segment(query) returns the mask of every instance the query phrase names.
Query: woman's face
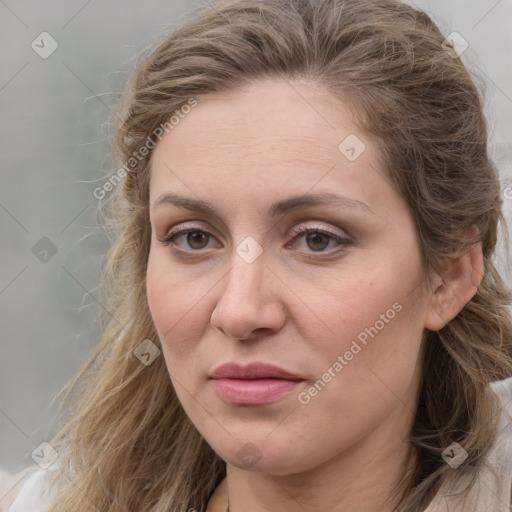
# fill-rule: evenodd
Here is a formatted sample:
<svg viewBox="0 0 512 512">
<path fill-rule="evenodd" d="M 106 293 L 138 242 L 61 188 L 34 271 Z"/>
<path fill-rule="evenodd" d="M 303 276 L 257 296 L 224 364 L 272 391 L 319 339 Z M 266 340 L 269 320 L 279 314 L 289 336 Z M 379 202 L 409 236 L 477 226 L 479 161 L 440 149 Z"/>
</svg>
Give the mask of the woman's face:
<svg viewBox="0 0 512 512">
<path fill-rule="evenodd" d="M 205 439 L 224 460 L 236 466 L 281 475 L 310 470 L 335 458 L 381 456 L 397 447 L 407 435 L 417 401 L 421 355 L 420 349 L 429 302 L 419 289 L 423 276 L 413 220 L 406 204 L 388 182 L 374 143 L 356 128 L 346 107 L 322 90 L 284 81 L 262 80 L 240 91 L 198 98 L 198 104 L 165 136 L 153 151 L 150 189 L 151 246 L 147 271 L 148 302 L 170 377 L 185 411 Z M 231 361 L 244 367 L 254 362 L 272 364 L 296 376 L 297 380 L 277 378 L 275 373 L 244 374 L 250 379 L 210 377 L 219 366 Z M 167 241 L 177 228 L 190 230 Z"/>
</svg>

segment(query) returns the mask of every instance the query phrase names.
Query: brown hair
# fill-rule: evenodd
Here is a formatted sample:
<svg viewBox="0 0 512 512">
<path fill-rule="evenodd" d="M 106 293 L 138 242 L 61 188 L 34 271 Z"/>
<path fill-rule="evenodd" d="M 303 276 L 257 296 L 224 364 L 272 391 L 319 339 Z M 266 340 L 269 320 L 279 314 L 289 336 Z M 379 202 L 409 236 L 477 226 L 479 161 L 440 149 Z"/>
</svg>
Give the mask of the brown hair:
<svg viewBox="0 0 512 512">
<path fill-rule="evenodd" d="M 67 475 L 52 509 L 72 512 L 96 510 L 150 512 L 204 510 L 212 493 L 226 473 L 225 464 L 200 435 L 179 404 L 162 357 L 145 367 L 132 351 L 146 338 L 160 345 L 147 305 L 145 279 L 151 229 L 148 212 L 151 150 L 141 158 L 139 149 L 153 139 L 156 130 L 187 102 L 213 92 L 234 90 L 256 79 L 272 76 L 315 83 L 351 106 L 358 124 L 377 144 L 391 180 L 407 202 L 416 225 L 425 276 L 441 271 L 441 262 L 477 242 L 482 242 L 485 274 L 477 292 L 457 316 L 439 331 L 424 331 L 426 348 L 420 397 L 410 441 L 419 454 L 410 482 L 400 501 L 400 510 L 423 511 L 441 484 L 472 483 L 496 436 L 499 403 L 488 384 L 512 375 L 512 322 L 507 309 L 512 297 L 492 262 L 500 221 L 507 238 L 498 173 L 487 152 L 487 131 L 481 97 L 462 61 L 442 48 L 444 37 L 426 14 L 394 0 L 227 0 L 195 15 L 143 58 L 135 70 L 118 107 L 119 119 L 115 150 L 119 162 L 129 171 L 111 195 L 106 226 L 113 239 L 102 281 L 102 340 L 69 386 L 65 402 L 73 416 L 52 442 L 66 458 L 60 469 Z M 455 440 L 468 452 L 468 459 L 455 472 L 443 460 L 440 453 Z M 479 232 L 469 237 L 467 229 L 476 224 Z"/>
</svg>

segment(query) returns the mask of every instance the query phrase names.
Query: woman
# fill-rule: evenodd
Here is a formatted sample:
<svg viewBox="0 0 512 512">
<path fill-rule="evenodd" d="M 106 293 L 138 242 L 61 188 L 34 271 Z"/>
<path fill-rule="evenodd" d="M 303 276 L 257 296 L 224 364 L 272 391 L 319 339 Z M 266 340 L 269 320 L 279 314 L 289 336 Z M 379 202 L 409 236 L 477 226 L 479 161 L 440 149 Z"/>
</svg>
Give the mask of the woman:
<svg viewBox="0 0 512 512">
<path fill-rule="evenodd" d="M 325 0 L 227 0 L 197 15 L 152 51 L 138 66 L 120 104 L 117 150 L 122 180 L 113 189 L 111 211 L 116 236 L 103 277 L 103 337 L 66 396 L 73 417 L 50 444 L 59 454 L 58 461 L 34 473 L 11 510 L 18 512 L 36 495 L 40 510 L 84 511 L 375 511 L 508 510 L 511 502 L 512 338 L 509 292 L 493 263 L 502 203 L 498 174 L 487 152 L 487 134 L 480 96 L 467 70 L 427 15 L 395 1 Z"/>
</svg>

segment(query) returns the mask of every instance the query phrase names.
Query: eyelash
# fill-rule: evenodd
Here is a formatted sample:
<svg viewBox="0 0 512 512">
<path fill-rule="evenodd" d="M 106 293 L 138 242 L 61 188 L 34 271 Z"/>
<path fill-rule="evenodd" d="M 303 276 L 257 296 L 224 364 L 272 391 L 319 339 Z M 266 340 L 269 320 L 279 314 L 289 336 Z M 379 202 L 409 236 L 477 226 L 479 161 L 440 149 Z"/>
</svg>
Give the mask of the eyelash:
<svg viewBox="0 0 512 512">
<path fill-rule="evenodd" d="M 324 235 L 340 244 L 341 248 L 329 252 L 319 251 L 313 251 L 313 254 L 335 254 L 343 251 L 353 242 L 348 238 L 346 238 L 320 228 L 311 227 L 301 224 L 292 230 L 293 239 L 290 242 L 294 242 L 299 238 L 304 235 L 315 233 Z M 211 236 L 211 234 L 198 226 L 183 226 L 176 228 L 165 236 L 161 241 L 165 247 L 170 244 L 176 245 L 174 243 L 177 238 L 186 234 L 199 232 Z M 181 253 L 197 253 L 202 250 L 186 250 L 175 247 L 173 247 L 173 251 Z"/>
</svg>

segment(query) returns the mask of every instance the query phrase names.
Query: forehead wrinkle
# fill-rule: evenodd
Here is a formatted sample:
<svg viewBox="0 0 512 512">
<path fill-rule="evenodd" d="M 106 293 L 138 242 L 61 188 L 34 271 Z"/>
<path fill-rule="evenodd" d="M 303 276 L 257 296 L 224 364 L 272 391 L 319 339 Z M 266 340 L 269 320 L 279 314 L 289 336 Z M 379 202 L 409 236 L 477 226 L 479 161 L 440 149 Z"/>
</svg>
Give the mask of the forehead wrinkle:
<svg viewBox="0 0 512 512">
<path fill-rule="evenodd" d="M 195 155 L 205 159 L 201 163 L 201 167 L 209 167 L 213 168 L 220 164 L 223 168 L 229 167 L 230 161 L 237 166 L 243 160 L 249 160 L 257 163 L 258 167 L 266 168 L 270 165 L 300 165 L 308 168 L 324 166 L 328 169 L 333 165 L 341 162 L 341 156 L 335 143 L 330 144 L 312 137 L 303 138 L 287 138 L 286 143 L 292 140 L 293 144 L 280 145 L 279 143 L 282 139 L 269 138 L 239 142 L 205 143 L 177 144 L 177 151 L 173 152 L 173 148 L 169 148 L 169 154 L 173 154 L 173 159 L 179 160 L 182 164 L 186 165 L 188 159 L 195 160 Z M 301 146 L 299 152 L 297 148 L 297 142 Z M 260 141 L 265 139 L 265 145 Z"/>
<path fill-rule="evenodd" d="M 191 149 L 195 151 L 202 149 L 211 149 L 227 147 L 227 148 L 240 146 L 261 148 L 262 145 L 275 145 L 281 143 L 288 145 L 304 144 L 321 150 L 326 148 L 337 149 L 337 138 L 331 143 L 327 142 L 325 136 L 319 136 L 299 134 L 288 134 L 284 135 L 272 134 L 267 134 L 263 135 L 259 134 L 241 137 L 240 133 L 231 138 L 223 137 L 224 140 L 219 140 L 220 133 L 216 133 L 217 141 L 208 136 L 205 140 L 201 141 L 197 135 L 197 131 L 194 131 L 194 137 L 190 137 L 190 143 L 187 143 L 188 134 L 182 132 L 180 137 L 169 139 L 171 147 L 174 143 L 182 150 L 186 152 Z"/>
</svg>

